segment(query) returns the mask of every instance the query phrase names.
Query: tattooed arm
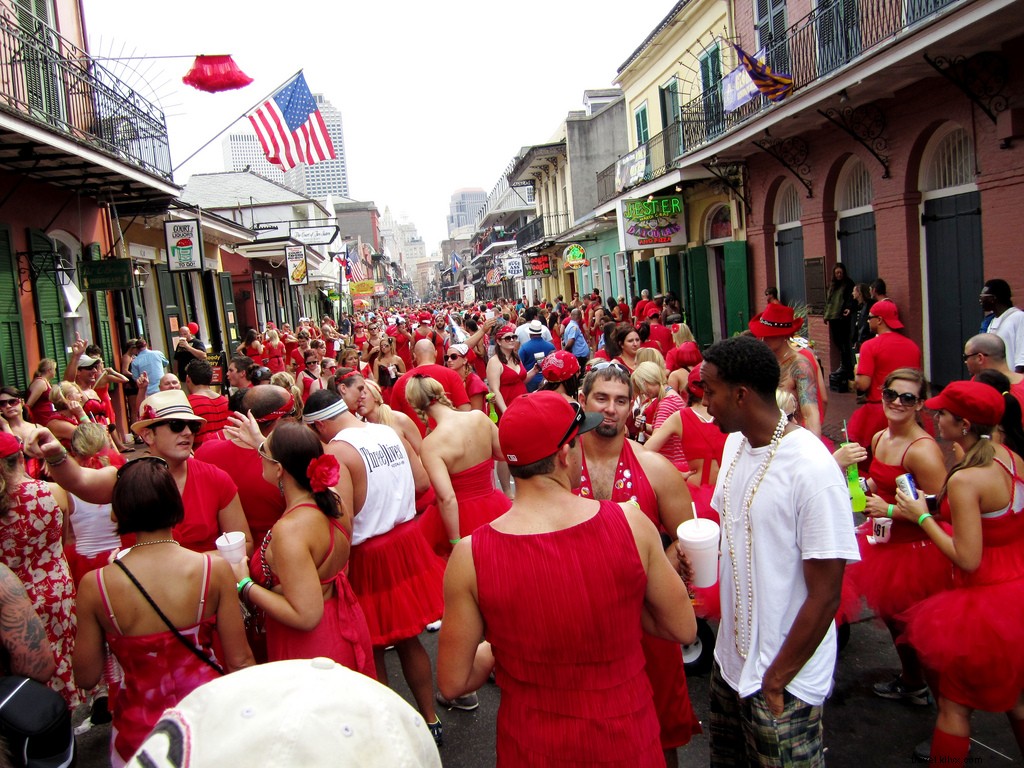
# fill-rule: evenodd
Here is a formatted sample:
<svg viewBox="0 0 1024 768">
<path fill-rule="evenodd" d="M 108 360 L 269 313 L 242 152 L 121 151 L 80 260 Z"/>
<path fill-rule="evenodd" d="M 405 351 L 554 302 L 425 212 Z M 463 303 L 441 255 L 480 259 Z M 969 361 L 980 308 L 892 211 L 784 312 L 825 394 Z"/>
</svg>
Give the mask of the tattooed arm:
<svg viewBox="0 0 1024 768">
<path fill-rule="evenodd" d="M 796 354 L 795 358 L 789 367 L 788 373 L 795 385 L 795 394 L 797 398 L 801 425 L 816 435 L 820 437 L 821 433 L 821 422 L 818 401 L 818 392 L 817 373 L 814 369 L 812 363 L 800 354 Z"/>
<path fill-rule="evenodd" d="M 34 610 L 23 585 L 17 576 L 4 565 L 0 565 L 0 640 L 6 653 L 10 674 L 23 675 L 44 683 L 50 679 L 56 668 L 54 656 L 42 622 Z"/>
</svg>

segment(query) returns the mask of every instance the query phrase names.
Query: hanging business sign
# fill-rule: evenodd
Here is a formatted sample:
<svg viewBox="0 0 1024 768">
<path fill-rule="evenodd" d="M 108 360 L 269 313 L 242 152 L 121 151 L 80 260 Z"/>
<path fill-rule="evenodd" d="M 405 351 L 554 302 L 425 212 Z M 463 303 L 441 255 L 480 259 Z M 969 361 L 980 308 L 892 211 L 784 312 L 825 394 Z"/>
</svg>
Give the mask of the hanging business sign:
<svg viewBox="0 0 1024 768">
<path fill-rule="evenodd" d="M 519 278 L 523 277 L 524 269 L 523 261 L 522 257 L 510 257 L 505 259 L 504 260 L 504 276 L 508 279 Z"/>
<path fill-rule="evenodd" d="M 384 283 L 374 283 L 373 295 L 378 297 L 387 295 L 386 287 Z"/>
<path fill-rule="evenodd" d="M 373 294 L 374 288 L 374 280 L 362 280 L 360 281 L 354 281 L 349 283 L 350 291 L 351 295 L 356 296 L 368 296 Z"/>
<path fill-rule="evenodd" d="M 476 301 L 475 286 L 471 284 L 463 287 L 462 294 L 463 302 L 467 304 L 472 304 Z"/>
<path fill-rule="evenodd" d="M 626 250 L 632 250 L 662 247 L 682 246 L 687 242 L 683 201 L 681 195 L 672 195 L 632 200 L 623 200 L 622 205 L 622 215 L 624 223 Z"/>
<path fill-rule="evenodd" d="M 308 281 L 308 265 L 304 246 L 286 246 L 285 251 L 287 272 L 289 281 L 289 285 L 295 286 L 302 285 L 306 285 Z"/>
<path fill-rule="evenodd" d="M 487 286 L 496 286 L 500 285 L 502 277 L 502 269 L 499 267 L 494 267 L 487 271 L 485 278 L 485 282 Z"/>
<path fill-rule="evenodd" d="M 647 145 L 644 144 L 618 160 L 616 165 L 615 178 L 616 191 L 621 192 L 638 184 L 644 179 L 648 171 L 648 164 Z"/>
<path fill-rule="evenodd" d="M 575 269 L 589 266 L 589 261 L 586 257 L 586 250 L 581 244 L 570 244 L 564 250 L 562 256 L 563 262 L 566 269 Z"/>
<path fill-rule="evenodd" d="M 85 291 L 103 291 L 128 289 L 132 287 L 133 277 L 131 259 L 103 259 L 95 261 L 82 261 L 78 266 L 81 289 Z"/>
<path fill-rule="evenodd" d="M 306 227 L 292 227 L 289 234 L 295 240 L 305 245 L 322 245 L 331 243 L 339 233 L 338 226 L 308 226 Z"/>
<path fill-rule="evenodd" d="M 537 277 L 549 275 L 551 274 L 549 255 L 544 254 L 534 254 L 524 259 L 524 277 Z"/>
<path fill-rule="evenodd" d="M 200 221 L 196 220 L 174 220 L 164 222 L 165 241 L 169 272 L 202 271 L 202 243 Z"/>
</svg>

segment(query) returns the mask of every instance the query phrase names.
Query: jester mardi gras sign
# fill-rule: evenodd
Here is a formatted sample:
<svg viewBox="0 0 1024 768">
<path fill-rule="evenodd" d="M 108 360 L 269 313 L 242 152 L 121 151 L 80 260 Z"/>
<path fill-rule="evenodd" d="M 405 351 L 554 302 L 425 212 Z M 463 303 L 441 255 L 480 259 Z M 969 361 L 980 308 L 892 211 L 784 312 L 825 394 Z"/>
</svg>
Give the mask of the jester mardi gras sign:
<svg viewBox="0 0 1024 768">
<path fill-rule="evenodd" d="M 625 250 L 631 250 L 658 247 L 684 246 L 687 242 L 683 201 L 680 195 L 671 196 L 647 198 L 623 201 L 622 206 L 625 235 Z"/>
</svg>

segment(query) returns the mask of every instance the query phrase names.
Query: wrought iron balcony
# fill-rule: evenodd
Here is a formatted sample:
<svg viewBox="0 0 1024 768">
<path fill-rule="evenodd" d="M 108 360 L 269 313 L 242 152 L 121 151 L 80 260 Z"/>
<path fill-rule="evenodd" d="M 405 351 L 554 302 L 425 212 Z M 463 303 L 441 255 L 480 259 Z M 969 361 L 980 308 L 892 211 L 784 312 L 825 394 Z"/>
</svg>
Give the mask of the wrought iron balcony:
<svg viewBox="0 0 1024 768">
<path fill-rule="evenodd" d="M 4 14 L 0 19 L 0 110 L 17 115 L 58 134 L 90 147 L 168 182 L 172 179 L 166 120 L 162 111 L 137 93 L 128 85 L 45 24 L 34 20 L 28 29 Z"/>
<path fill-rule="evenodd" d="M 570 222 L 568 214 L 560 213 L 536 217 L 523 227 L 516 236 L 516 250 L 521 250 L 537 244 L 548 238 L 552 238 L 567 230 Z"/>
<path fill-rule="evenodd" d="M 785 36 L 768 42 L 765 47 L 765 60 L 775 71 L 791 74 L 794 84 L 794 93 L 845 66 L 854 63 L 868 51 L 927 19 L 944 8 L 967 0 L 855 0 L 833 0 L 821 5 L 790 27 Z M 716 85 L 682 106 L 680 110 L 682 153 L 688 152 L 714 139 L 766 109 L 773 103 L 760 93 L 733 112 L 725 112 L 720 85 Z"/>
<path fill-rule="evenodd" d="M 680 122 L 673 122 L 662 131 L 597 174 L 598 194 L 598 204 L 606 202 L 626 190 L 663 175 L 674 167 L 674 162 L 682 152 Z"/>
</svg>

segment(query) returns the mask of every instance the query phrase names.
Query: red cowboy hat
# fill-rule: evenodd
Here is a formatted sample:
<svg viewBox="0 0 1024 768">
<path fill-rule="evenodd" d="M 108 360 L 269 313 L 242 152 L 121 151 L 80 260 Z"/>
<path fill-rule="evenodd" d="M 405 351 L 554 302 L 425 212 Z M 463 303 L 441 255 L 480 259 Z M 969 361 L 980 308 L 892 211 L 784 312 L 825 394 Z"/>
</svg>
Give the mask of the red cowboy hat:
<svg viewBox="0 0 1024 768">
<path fill-rule="evenodd" d="M 749 328 L 754 335 L 759 338 L 786 336 L 790 336 L 803 326 L 804 318 L 794 318 L 794 309 L 782 304 L 769 304 L 764 311 L 753 318 L 749 324 Z"/>
</svg>

